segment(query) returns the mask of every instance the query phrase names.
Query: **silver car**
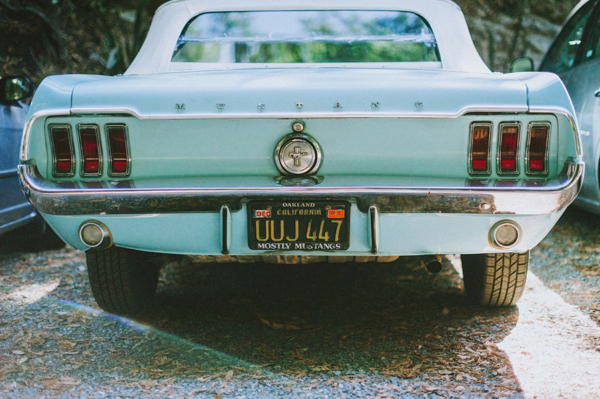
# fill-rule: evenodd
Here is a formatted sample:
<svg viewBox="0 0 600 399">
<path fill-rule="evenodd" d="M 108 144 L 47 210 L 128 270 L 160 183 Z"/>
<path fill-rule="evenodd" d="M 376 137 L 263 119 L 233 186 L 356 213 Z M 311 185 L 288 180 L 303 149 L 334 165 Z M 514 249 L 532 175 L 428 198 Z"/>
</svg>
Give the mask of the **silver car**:
<svg viewBox="0 0 600 399">
<path fill-rule="evenodd" d="M 593 213 L 600 214 L 600 108 L 600 0 L 582 0 L 573 10 L 545 56 L 540 66 L 539 70 L 553 72 L 559 75 L 571 96 L 580 126 L 586 169 L 583 187 L 575 203 Z"/>
</svg>

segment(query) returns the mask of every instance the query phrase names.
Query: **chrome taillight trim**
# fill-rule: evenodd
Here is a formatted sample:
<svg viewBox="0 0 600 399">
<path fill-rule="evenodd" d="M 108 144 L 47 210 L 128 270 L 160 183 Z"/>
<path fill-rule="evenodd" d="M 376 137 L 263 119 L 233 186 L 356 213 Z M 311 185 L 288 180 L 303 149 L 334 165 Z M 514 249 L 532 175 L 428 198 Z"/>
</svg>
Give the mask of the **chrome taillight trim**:
<svg viewBox="0 0 600 399">
<path fill-rule="evenodd" d="M 491 175 L 491 160 L 492 156 L 491 152 L 492 146 L 493 126 L 493 122 L 475 122 L 471 123 L 470 128 L 469 142 L 468 149 L 468 170 L 470 175 L 479 176 L 487 176 Z M 473 169 L 473 137 L 475 129 L 481 127 L 488 127 L 488 138 L 487 161 L 487 171 L 477 171 Z"/>
<path fill-rule="evenodd" d="M 72 129 L 71 125 L 67 124 L 48 124 L 48 129 L 50 144 L 52 156 L 52 175 L 55 177 L 72 177 L 75 175 L 76 165 L 76 160 L 74 148 Z M 57 158 L 53 132 L 56 129 L 65 129 L 67 132 L 69 141 L 70 151 L 71 167 L 69 172 L 58 172 L 58 160 Z"/>
<path fill-rule="evenodd" d="M 496 174 L 500 176 L 520 175 L 520 146 L 522 126 L 521 122 L 503 122 L 499 124 L 498 135 L 498 139 L 496 159 L 496 168 L 497 166 Z M 502 147 L 503 131 L 505 127 L 510 127 L 515 125 L 517 128 L 517 140 L 515 160 L 515 171 L 502 171 Z"/>
<path fill-rule="evenodd" d="M 526 166 L 525 171 L 526 175 L 531 176 L 547 176 L 549 173 L 549 151 L 550 147 L 551 137 L 552 123 L 545 121 L 540 122 L 531 122 L 528 126 L 527 141 L 526 145 L 525 158 L 525 164 Z M 531 135 L 533 127 L 545 127 L 547 131 L 546 145 L 544 159 L 544 171 L 530 171 L 530 153 Z"/>
<path fill-rule="evenodd" d="M 100 131 L 98 125 L 94 124 L 78 124 L 76 127 L 78 134 L 80 151 L 80 175 L 83 177 L 98 177 L 102 176 L 103 172 L 103 163 L 102 142 L 100 136 Z M 95 133 L 96 140 L 98 152 L 98 172 L 85 172 L 85 158 L 84 147 L 82 137 L 82 129 L 93 129 Z"/>
<path fill-rule="evenodd" d="M 115 123 L 111 124 L 105 124 L 105 134 L 107 146 L 108 158 L 108 165 L 107 170 L 108 176 L 113 177 L 126 177 L 130 176 L 131 172 L 131 153 L 129 141 L 129 135 L 128 126 L 123 123 Z M 111 145 L 110 136 L 110 128 L 121 128 L 124 130 L 125 140 L 126 162 L 126 172 L 113 172 L 113 162 L 114 162 Z"/>
</svg>

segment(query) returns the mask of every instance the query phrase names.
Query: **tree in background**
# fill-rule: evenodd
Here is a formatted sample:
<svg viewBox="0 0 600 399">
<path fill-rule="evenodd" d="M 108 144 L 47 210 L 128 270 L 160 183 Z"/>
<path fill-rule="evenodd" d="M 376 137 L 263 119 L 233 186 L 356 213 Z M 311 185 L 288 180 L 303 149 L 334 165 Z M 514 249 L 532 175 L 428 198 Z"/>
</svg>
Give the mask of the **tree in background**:
<svg viewBox="0 0 600 399">
<path fill-rule="evenodd" d="M 0 76 L 23 74 L 30 76 L 38 83 L 49 74 L 73 73 L 117 74 L 125 71 L 137 53 L 146 35 L 153 13 L 164 0 L 91 0 L 87 1 L 69 0 L 0 0 L 0 29 L 3 33 L 3 38 L 0 42 Z"/>
<path fill-rule="evenodd" d="M 140 48 L 155 10 L 165 0 L 0 0 L 0 29 L 3 33 L 3 38 L 0 42 L 0 75 L 28 75 L 37 83 L 49 74 L 72 73 L 117 74 L 125 71 Z M 571 9 L 579 0 L 455 0 L 465 13 L 475 44 L 485 62 L 493 71 L 506 71 L 511 61 L 518 57 L 527 55 L 539 61 Z"/>
<path fill-rule="evenodd" d="M 455 0 L 464 12 L 477 49 L 489 68 L 495 71 L 507 72 L 511 62 L 518 57 L 529 56 L 533 58 L 537 66 L 569 13 L 580 0 Z"/>
</svg>

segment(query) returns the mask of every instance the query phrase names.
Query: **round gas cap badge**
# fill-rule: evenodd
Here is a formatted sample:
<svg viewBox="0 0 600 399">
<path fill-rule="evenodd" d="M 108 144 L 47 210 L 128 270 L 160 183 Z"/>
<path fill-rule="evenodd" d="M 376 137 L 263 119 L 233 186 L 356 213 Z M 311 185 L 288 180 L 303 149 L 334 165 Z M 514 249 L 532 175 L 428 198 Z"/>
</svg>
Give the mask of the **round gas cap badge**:
<svg viewBox="0 0 600 399">
<path fill-rule="evenodd" d="M 283 174 L 300 175 L 310 174 L 317 171 L 320 165 L 322 157 L 319 145 L 313 138 L 305 134 L 296 133 L 288 135 L 280 141 L 276 148 L 275 155 L 275 161 L 278 168 Z"/>
</svg>

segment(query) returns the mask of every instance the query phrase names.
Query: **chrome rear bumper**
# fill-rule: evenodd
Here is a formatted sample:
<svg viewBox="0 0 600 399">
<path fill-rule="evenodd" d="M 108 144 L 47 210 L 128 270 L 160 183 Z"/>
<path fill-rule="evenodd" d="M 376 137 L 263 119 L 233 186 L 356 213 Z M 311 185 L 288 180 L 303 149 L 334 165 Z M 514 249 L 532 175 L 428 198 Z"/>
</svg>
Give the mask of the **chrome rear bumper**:
<svg viewBox="0 0 600 399">
<path fill-rule="evenodd" d="M 373 205 L 382 213 L 494 214 L 535 215 L 549 214 L 563 210 L 575 199 L 581 186 L 584 164 L 580 162 L 568 161 L 558 178 L 548 181 L 520 181 L 515 187 L 489 186 L 473 187 L 466 181 L 462 187 L 348 186 L 328 186 L 324 184 L 308 187 L 284 187 L 274 183 L 268 186 L 251 187 L 227 186 L 212 187 L 204 186 L 160 187 L 136 187 L 137 183 L 109 182 L 105 184 L 67 184 L 45 180 L 34 165 L 19 165 L 19 174 L 25 193 L 34 206 L 41 212 L 52 215 L 134 214 L 196 212 L 219 212 L 224 205 L 233 211 L 242 210 L 242 202 L 247 200 L 290 199 L 355 199 L 360 210 L 366 213 Z"/>
</svg>

